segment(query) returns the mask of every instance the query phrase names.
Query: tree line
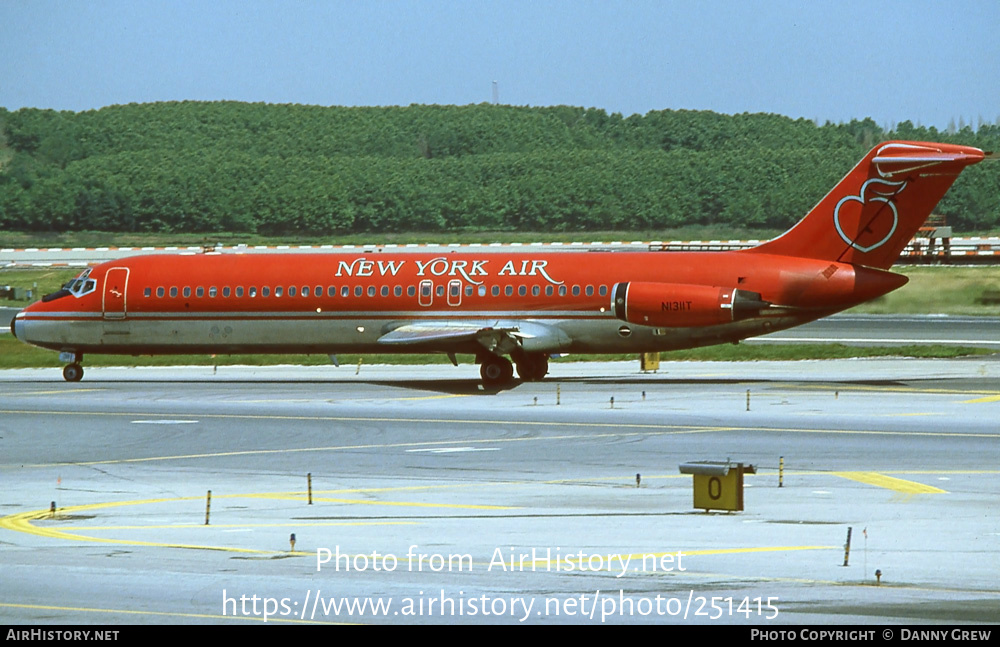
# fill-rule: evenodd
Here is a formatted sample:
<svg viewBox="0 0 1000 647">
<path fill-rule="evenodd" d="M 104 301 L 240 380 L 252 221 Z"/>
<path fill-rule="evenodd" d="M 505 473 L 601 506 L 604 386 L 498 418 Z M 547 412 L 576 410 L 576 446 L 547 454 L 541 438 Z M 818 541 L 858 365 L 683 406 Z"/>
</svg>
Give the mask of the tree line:
<svg viewBox="0 0 1000 647">
<path fill-rule="evenodd" d="M 658 111 L 627 117 L 597 109 L 487 105 L 358 108 L 213 102 L 180 102 L 116 106 L 80 113 L 33 109 L 0 110 L 0 231 L 228 232 L 277 235 L 399 232 L 652 230 L 697 225 L 784 229 L 798 221 L 877 141 L 896 138 L 953 142 L 998 151 L 1000 126 L 987 124 L 946 133 L 904 122 L 887 132 L 870 119 L 826 125 L 769 114 L 724 115 L 705 111 Z M 992 230 L 1000 221 L 1000 173 L 984 164 L 965 171 L 937 209 L 959 231 Z"/>
</svg>

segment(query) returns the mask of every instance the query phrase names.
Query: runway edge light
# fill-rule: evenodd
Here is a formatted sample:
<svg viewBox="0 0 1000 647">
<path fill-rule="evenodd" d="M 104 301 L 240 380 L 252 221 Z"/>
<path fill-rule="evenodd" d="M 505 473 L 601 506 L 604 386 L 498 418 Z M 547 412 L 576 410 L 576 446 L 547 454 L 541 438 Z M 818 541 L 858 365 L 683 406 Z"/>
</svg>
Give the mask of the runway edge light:
<svg viewBox="0 0 1000 647">
<path fill-rule="evenodd" d="M 693 474 L 693 507 L 697 509 L 711 510 L 744 511 L 743 480 L 744 474 L 756 474 L 756 468 L 749 464 L 714 461 L 695 461 L 680 464 L 679 468 L 680 474 Z"/>
</svg>

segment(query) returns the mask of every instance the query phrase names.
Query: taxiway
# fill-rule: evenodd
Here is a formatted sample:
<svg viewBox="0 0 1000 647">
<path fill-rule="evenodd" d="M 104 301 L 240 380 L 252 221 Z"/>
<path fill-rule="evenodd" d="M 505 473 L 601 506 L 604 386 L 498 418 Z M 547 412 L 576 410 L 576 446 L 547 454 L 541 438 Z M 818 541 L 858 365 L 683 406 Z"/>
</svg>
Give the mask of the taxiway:
<svg viewBox="0 0 1000 647">
<path fill-rule="evenodd" d="M 994 565 L 1000 562 L 999 464 L 1000 361 L 984 359 L 663 364 L 661 372 L 641 374 L 636 363 L 554 363 L 558 378 L 485 393 L 469 371 L 443 366 L 273 367 L 88 369 L 86 382 L 66 384 L 53 369 L 0 371 L 0 562 L 0 620 L 6 623 L 222 623 L 271 622 L 456 623 L 787 623 L 994 622 L 1000 597 Z M 759 473 L 747 477 L 746 511 L 731 514 L 693 510 L 691 477 L 678 473 L 680 462 L 726 459 L 755 465 Z"/>
</svg>

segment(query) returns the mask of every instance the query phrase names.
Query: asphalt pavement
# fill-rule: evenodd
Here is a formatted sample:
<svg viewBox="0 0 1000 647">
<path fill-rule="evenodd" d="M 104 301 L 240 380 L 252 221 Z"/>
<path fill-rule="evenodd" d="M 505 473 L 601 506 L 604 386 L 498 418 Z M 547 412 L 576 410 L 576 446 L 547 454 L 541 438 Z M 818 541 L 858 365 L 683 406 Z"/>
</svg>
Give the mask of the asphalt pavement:
<svg viewBox="0 0 1000 647">
<path fill-rule="evenodd" d="M 658 373 L 641 373 L 637 362 L 554 363 L 549 380 L 484 392 L 473 366 L 91 368 L 82 383 L 64 383 L 55 369 L 0 370 L 0 508 L 0 553 L 3 563 L 0 621 L 7 623 L 361 623 L 392 624 L 684 623 L 753 625 L 995 622 L 1000 593 L 992 565 L 1000 560 L 995 502 L 1000 492 L 1000 433 L 995 426 L 1000 362 L 991 357 L 962 360 L 847 360 L 802 362 L 664 363 Z M 678 472 L 681 462 L 723 461 L 755 466 L 745 478 L 744 511 L 706 511 L 693 507 L 693 477 Z"/>
</svg>

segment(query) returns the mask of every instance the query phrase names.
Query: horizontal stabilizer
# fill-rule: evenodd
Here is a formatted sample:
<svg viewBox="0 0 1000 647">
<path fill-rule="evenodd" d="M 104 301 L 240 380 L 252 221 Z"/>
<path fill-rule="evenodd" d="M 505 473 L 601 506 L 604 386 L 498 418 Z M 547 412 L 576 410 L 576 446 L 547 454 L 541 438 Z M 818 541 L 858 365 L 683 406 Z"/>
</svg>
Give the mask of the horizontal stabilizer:
<svg viewBox="0 0 1000 647">
<path fill-rule="evenodd" d="M 793 228 L 781 236 L 745 252 L 833 261 L 884 269 L 890 268 L 963 169 L 984 159 L 984 152 L 975 148 L 952 144 L 894 141 L 877 146 Z"/>
<path fill-rule="evenodd" d="M 887 177 L 927 170 L 935 166 L 951 162 L 957 162 L 976 163 L 984 158 L 983 153 L 977 149 L 959 148 L 952 150 L 943 150 L 934 146 L 898 142 L 886 144 L 877 150 L 871 162 L 882 177 Z"/>
</svg>

